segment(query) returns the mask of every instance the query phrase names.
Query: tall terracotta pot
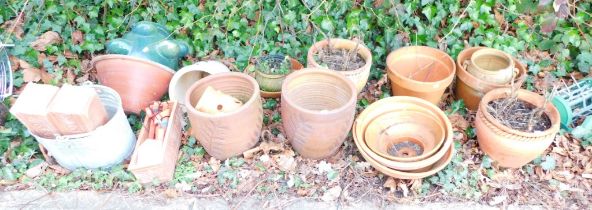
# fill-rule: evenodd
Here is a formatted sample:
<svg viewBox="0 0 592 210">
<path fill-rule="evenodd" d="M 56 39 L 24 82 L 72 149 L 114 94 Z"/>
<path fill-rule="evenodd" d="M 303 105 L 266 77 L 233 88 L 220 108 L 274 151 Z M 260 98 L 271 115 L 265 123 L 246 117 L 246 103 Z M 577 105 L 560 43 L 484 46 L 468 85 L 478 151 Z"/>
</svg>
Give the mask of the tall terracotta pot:
<svg viewBox="0 0 592 210">
<path fill-rule="evenodd" d="M 158 63 L 144 59 L 126 55 L 108 54 L 94 57 L 92 61 L 94 67 L 97 71 L 97 76 L 100 83 L 113 89 L 121 96 L 123 107 L 125 112 L 138 114 L 154 101 L 159 101 L 167 91 L 169 83 L 175 72 L 171 69 Z"/>
<path fill-rule="evenodd" d="M 487 110 L 488 103 L 496 99 L 508 97 L 511 93 L 511 89 L 507 88 L 498 88 L 490 91 L 484 95 L 479 105 L 475 121 L 479 146 L 485 153 L 498 162 L 503 167 L 518 168 L 526 164 L 534 159 L 544 152 L 553 141 L 559 130 L 560 123 L 560 118 L 559 113 L 550 101 L 545 104 L 544 112 L 549 118 L 551 122 L 551 127 L 545 131 L 539 132 L 524 132 L 507 127 L 494 118 Z M 532 92 L 525 90 L 518 90 L 517 94 L 517 98 L 539 107 L 543 106 L 544 101 L 544 97 Z"/>
<path fill-rule="evenodd" d="M 352 50 L 358 47 L 358 54 L 365 60 L 365 65 L 358 69 L 350 71 L 336 71 L 350 79 L 354 83 L 358 93 L 362 91 L 368 80 L 372 63 L 372 55 L 370 50 L 362 43 L 358 44 L 357 42 L 351 40 L 335 38 L 331 38 L 330 40 L 324 40 L 317 42 L 312 46 L 310 48 L 307 55 L 307 68 L 325 68 L 318 63 L 315 59 L 314 55 L 318 54 L 319 50 L 325 48 L 330 45 L 335 49 L 343 49 Z"/>
<path fill-rule="evenodd" d="M 335 153 L 341 146 L 351 128 L 354 118 L 357 95 L 356 89 L 353 83 L 343 76 L 335 72 L 318 69 L 305 69 L 290 74 L 283 83 L 282 92 L 281 114 L 283 119 L 285 132 L 294 149 L 304 157 L 312 159 L 321 159 L 329 156 Z"/>
<path fill-rule="evenodd" d="M 218 159 L 223 160 L 238 155 L 251 148 L 257 143 L 261 132 L 263 112 L 258 84 L 253 78 L 245 74 L 234 72 L 230 72 L 211 75 L 200 80 L 191 86 L 187 92 L 185 100 L 192 129 L 192 134 L 204 147 L 208 154 Z M 234 97 L 243 102 L 242 106 L 236 110 L 228 113 L 212 114 L 204 113 L 197 110 L 195 106 L 208 86 Z"/>
<path fill-rule="evenodd" d="M 422 46 L 410 46 L 397 49 L 389 54 L 386 61 L 388 77 L 391 83 L 393 95 L 398 96 L 412 96 L 421 98 L 435 104 L 439 103 L 444 92 L 451 83 L 454 77 L 456 69 L 454 62 L 450 56 L 444 52 L 434 48 Z"/>
<path fill-rule="evenodd" d="M 488 49 L 485 47 L 470 47 L 461 51 L 456 60 L 457 74 L 457 78 L 455 93 L 457 99 L 463 99 L 466 107 L 471 110 L 477 110 L 481 98 L 490 90 L 498 88 L 506 88 L 510 87 L 510 84 L 498 84 L 482 80 L 474 76 L 468 72 L 464 65 L 465 61 L 470 60 L 474 52 L 481 49 Z M 518 74 L 515 78 L 514 82 L 517 87 L 520 87 L 526 79 L 526 67 L 516 59 L 512 57 L 514 65 L 518 70 Z"/>
</svg>

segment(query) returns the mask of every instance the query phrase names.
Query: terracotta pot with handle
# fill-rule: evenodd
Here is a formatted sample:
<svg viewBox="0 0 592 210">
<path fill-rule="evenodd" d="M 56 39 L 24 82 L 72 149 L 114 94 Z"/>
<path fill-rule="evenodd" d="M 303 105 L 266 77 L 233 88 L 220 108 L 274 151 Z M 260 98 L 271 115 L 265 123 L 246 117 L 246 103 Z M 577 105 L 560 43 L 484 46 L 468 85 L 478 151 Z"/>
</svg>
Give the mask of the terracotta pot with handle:
<svg viewBox="0 0 592 210">
<path fill-rule="evenodd" d="M 315 60 L 315 55 L 318 54 L 319 50 L 325 48 L 329 46 L 329 44 L 335 49 L 340 49 L 355 50 L 357 45 L 358 51 L 358 55 L 362 57 L 365 61 L 365 65 L 358 69 L 349 71 L 337 71 L 352 81 L 355 85 L 358 93 L 362 91 L 368 80 L 370 74 L 370 70 L 372 63 L 372 55 L 370 50 L 362 43 L 358 43 L 352 40 L 335 38 L 331 38 L 330 40 L 324 40 L 317 42 L 311 46 L 308 52 L 307 57 L 307 67 L 311 68 L 321 68 L 326 69 L 322 66 Z M 337 70 L 331 69 L 335 71 Z"/>
<path fill-rule="evenodd" d="M 220 160 L 224 160 L 231 157 L 238 155 L 251 148 L 257 143 L 260 135 L 262 126 L 263 112 L 258 84 L 254 79 L 246 74 L 234 72 L 228 72 L 211 75 L 201 79 L 190 87 L 185 98 L 185 105 L 187 106 L 189 119 L 192 129 L 192 134 L 204 147 L 208 154 Z M 201 97 L 209 86 L 217 90 L 234 97 L 242 102 L 242 106 L 235 110 L 225 113 L 210 114 L 198 111 L 195 107 Z"/>
<path fill-rule="evenodd" d="M 388 77 L 392 87 L 393 96 L 412 96 L 424 99 L 435 104 L 439 103 L 444 92 L 453 81 L 456 69 L 454 62 L 450 56 L 444 52 L 434 48 L 422 46 L 411 46 L 400 48 L 390 53 L 387 57 L 386 64 Z"/>
<path fill-rule="evenodd" d="M 288 139 L 296 151 L 304 157 L 314 159 L 321 159 L 329 156 L 335 153 L 341 146 L 351 128 L 354 118 L 357 95 L 357 90 L 352 82 L 337 72 L 318 69 L 310 69 L 306 68 L 289 75 L 284 82 L 282 88 L 282 94 L 281 113 L 283 121 L 284 129 Z"/>
<path fill-rule="evenodd" d="M 470 60 L 473 54 L 478 50 L 483 49 L 488 49 L 485 47 L 470 47 L 461 51 L 456 60 L 457 74 L 457 79 L 455 87 L 455 95 L 457 99 L 463 99 L 466 107 L 471 110 L 477 110 L 481 99 L 488 91 L 498 88 L 506 88 L 510 87 L 510 84 L 498 84 L 480 79 L 469 73 L 465 67 L 465 61 Z M 522 85 L 526 78 L 526 67 L 516 59 L 512 57 L 514 65 L 517 70 L 517 75 L 514 79 L 514 83 L 518 88 Z"/>
<path fill-rule="evenodd" d="M 148 60 L 127 55 L 109 54 L 100 56 L 93 57 L 92 63 L 97 72 L 97 76 L 100 83 L 115 90 L 121 97 L 124 111 L 128 113 L 134 113 L 139 114 L 142 110 L 148 106 L 154 101 L 159 101 L 166 92 L 170 81 L 174 74 L 173 70 L 161 64 Z"/>
<path fill-rule="evenodd" d="M 499 163 L 501 167 L 517 168 L 521 167 L 534 159 L 543 153 L 553 141 L 560 128 L 560 118 L 559 113 L 550 101 L 545 104 L 544 112 L 549 118 L 551 122 L 551 127 L 545 131 L 537 132 L 525 132 L 510 128 L 504 125 L 492 116 L 487 110 L 487 106 L 489 102 L 497 99 L 509 97 L 511 93 L 511 89 L 507 88 L 500 88 L 489 91 L 481 101 L 476 115 L 475 124 L 479 146 L 486 154 Z M 537 107 L 543 106 L 545 100 L 544 97 L 532 92 L 525 90 L 518 90 L 517 95 L 518 99 L 532 104 Z"/>
</svg>

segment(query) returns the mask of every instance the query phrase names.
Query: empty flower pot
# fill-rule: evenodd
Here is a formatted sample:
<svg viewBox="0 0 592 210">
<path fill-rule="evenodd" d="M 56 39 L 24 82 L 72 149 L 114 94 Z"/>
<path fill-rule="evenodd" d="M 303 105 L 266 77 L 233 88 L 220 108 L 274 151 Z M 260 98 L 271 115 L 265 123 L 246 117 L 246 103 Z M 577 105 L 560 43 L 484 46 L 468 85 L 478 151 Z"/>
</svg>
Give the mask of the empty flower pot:
<svg viewBox="0 0 592 210">
<path fill-rule="evenodd" d="M 398 96 L 412 96 L 424 99 L 435 104 L 439 103 L 444 92 L 451 83 L 454 77 L 456 69 L 454 62 L 450 56 L 444 52 L 434 48 L 422 46 L 410 46 L 397 49 L 389 54 L 386 61 L 387 72 L 392 88 L 393 95 Z"/>
<path fill-rule="evenodd" d="M 363 152 L 381 165 L 399 171 L 424 171 L 428 169 L 444 157 L 447 151 L 453 144 L 453 136 L 452 125 L 443 111 L 433 104 L 425 100 L 419 98 L 403 96 L 397 96 L 382 99 L 370 105 L 359 115 L 354 123 L 354 137 L 355 143 L 361 153 Z M 368 125 L 373 121 L 381 116 L 398 112 L 422 112 L 437 120 L 439 124 L 444 125 L 445 131 L 445 138 L 443 141 L 442 146 L 438 147 L 432 155 L 428 155 L 423 159 L 419 159 L 412 161 L 402 161 L 390 159 L 382 156 L 373 151 L 366 143 L 371 140 L 364 139 L 368 130 Z"/>
<path fill-rule="evenodd" d="M 559 130 L 560 123 L 560 118 L 559 113 L 550 101 L 545 104 L 544 111 L 551 123 L 550 127 L 546 130 L 538 132 L 526 132 L 517 130 L 506 126 L 489 113 L 487 107 L 490 102 L 497 99 L 510 97 L 511 89 L 507 88 L 500 88 L 489 91 L 481 101 L 476 115 L 475 124 L 479 146 L 487 155 L 498 162 L 501 167 L 518 168 L 533 160 L 544 152 L 553 141 Z M 533 92 L 525 90 L 517 90 L 517 99 L 531 104 L 538 108 L 544 105 L 545 98 Z"/>
<path fill-rule="evenodd" d="M 498 84 L 478 78 L 467 71 L 465 66 L 475 52 L 481 49 L 489 49 L 484 47 L 469 47 L 460 52 L 456 60 L 457 74 L 457 78 L 455 93 L 457 99 L 463 99 L 466 107 L 471 110 L 477 110 L 481 99 L 488 91 L 497 88 L 510 87 L 510 84 Z M 513 58 L 513 62 L 516 69 L 518 70 L 514 80 L 515 87 L 520 87 L 525 80 L 526 76 L 526 67 L 517 60 Z"/>
<path fill-rule="evenodd" d="M 352 123 L 354 118 L 357 95 L 357 90 L 352 82 L 337 72 L 329 71 L 314 68 L 312 69 L 305 69 L 293 73 L 288 76 L 284 82 L 282 88 L 282 95 L 281 112 L 285 133 L 293 148 L 304 157 L 312 159 L 320 159 L 325 158 L 336 153 L 342 144 L 351 128 Z"/>
<path fill-rule="evenodd" d="M 238 155 L 251 148 L 256 144 L 260 136 L 263 120 L 263 111 L 257 82 L 251 77 L 243 73 L 231 72 L 211 75 L 198 81 L 188 89 L 185 100 L 185 104 L 187 107 L 189 120 L 191 124 L 192 134 L 204 147 L 208 154 L 220 160 L 224 160 L 231 157 Z M 226 113 L 211 114 L 198 111 L 195 106 L 203 94 L 207 87 L 211 87 L 224 93 L 234 97 L 243 102 L 243 105 L 236 110 Z"/>
<path fill-rule="evenodd" d="M 126 55 L 109 54 L 95 57 L 92 61 L 94 67 L 97 71 L 97 76 L 100 83 L 114 89 L 121 97 L 124 110 L 129 113 L 134 113 L 138 114 L 145 108 L 154 101 L 160 100 L 167 90 L 170 81 L 174 74 L 173 70 L 163 65 L 147 60 Z"/>
<path fill-rule="evenodd" d="M 283 74 L 272 74 L 266 73 L 262 71 L 256 66 L 255 74 L 255 78 L 260 86 L 261 90 L 262 97 L 267 98 L 277 98 L 281 96 L 281 89 L 283 82 L 287 76 L 289 74 L 295 71 L 302 69 L 303 65 L 297 60 L 293 58 L 289 58 L 290 60 L 290 72 Z M 283 56 L 280 57 L 283 59 Z"/>
<path fill-rule="evenodd" d="M 427 113 L 419 111 L 399 111 L 397 112 L 391 112 L 380 116 L 371 121 L 366 129 L 364 136 L 365 142 L 371 150 L 381 156 L 392 160 L 406 162 L 416 161 L 424 159 L 432 155 L 440 149 L 445 139 L 445 132 L 444 124 L 436 118 Z"/>
<path fill-rule="evenodd" d="M 333 49 L 339 49 L 354 50 L 357 46 L 357 51 L 358 55 L 364 59 L 365 63 L 362 67 L 354 70 L 348 71 L 339 71 L 334 69 L 330 69 L 338 72 L 346 77 L 352 81 L 355 85 L 358 93 L 362 91 L 368 80 L 372 63 L 372 55 L 370 50 L 362 43 L 357 43 L 356 41 L 344 39 L 334 38 L 329 39 L 331 40 L 324 40 L 317 42 L 312 46 L 310 48 L 307 55 L 307 67 L 320 68 L 326 69 L 326 67 L 320 65 L 315 59 L 315 55 L 318 54 L 320 49 L 326 48 L 330 45 Z"/>
<path fill-rule="evenodd" d="M 201 61 L 192 65 L 186 66 L 182 68 L 174 74 L 170 82 L 168 91 L 170 100 L 179 102 L 182 104 L 184 100 L 186 93 L 190 86 L 199 80 L 209 75 L 225 72 L 230 72 L 229 68 L 221 62 L 215 61 Z"/>
<path fill-rule="evenodd" d="M 467 70 L 470 74 L 482 80 L 498 84 L 509 84 L 515 73 L 514 69 L 514 63 L 510 55 L 502 51 L 496 49 L 490 48 L 486 48 L 477 50 L 471 57 L 468 65 Z"/>
</svg>

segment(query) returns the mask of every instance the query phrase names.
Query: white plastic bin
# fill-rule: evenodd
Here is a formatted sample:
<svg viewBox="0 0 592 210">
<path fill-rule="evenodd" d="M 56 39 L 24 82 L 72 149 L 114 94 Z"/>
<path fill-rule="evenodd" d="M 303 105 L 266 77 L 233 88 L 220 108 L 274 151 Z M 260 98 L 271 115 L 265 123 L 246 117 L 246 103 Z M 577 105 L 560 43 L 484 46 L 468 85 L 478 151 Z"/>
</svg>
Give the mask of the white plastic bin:
<svg viewBox="0 0 592 210">
<path fill-rule="evenodd" d="M 62 166 L 70 170 L 73 170 L 80 167 L 92 169 L 97 168 L 106 168 L 120 163 L 131 155 L 136 142 L 136 138 L 128 122 L 123 110 L 121 99 L 118 93 L 109 87 L 98 85 L 88 85 L 96 90 L 101 100 L 107 111 L 109 119 L 106 124 L 89 133 L 64 136 L 60 136 L 54 139 L 48 139 L 33 135 L 37 140 L 41 144 L 46 148 L 49 154 Z"/>
</svg>

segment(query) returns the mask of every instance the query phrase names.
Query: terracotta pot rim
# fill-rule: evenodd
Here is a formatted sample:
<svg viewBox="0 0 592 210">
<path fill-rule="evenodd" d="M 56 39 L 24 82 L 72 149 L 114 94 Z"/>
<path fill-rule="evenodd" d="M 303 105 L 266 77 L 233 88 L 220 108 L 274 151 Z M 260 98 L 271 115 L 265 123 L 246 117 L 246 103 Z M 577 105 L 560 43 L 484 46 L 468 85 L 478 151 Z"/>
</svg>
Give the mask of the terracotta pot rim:
<svg viewBox="0 0 592 210">
<path fill-rule="evenodd" d="M 303 68 L 302 70 L 291 73 L 284 81 L 282 85 L 282 90 L 284 90 L 288 87 L 284 87 L 288 84 L 295 78 L 299 77 L 303 75 L 308 75 L 321 74 L 337 78 L 342 81 L 345 82 L 350 90 L 351 96 L 349 100 L 338 108 L 326 111 L 321 111 L 312 110 L 304 108 L 297 104 L 292 101 L 291 97 L 287 96 L 285 91 L 282 91 L 281 94 L 282 102 L 288 103 L 295 108 L 299 112 L 309 114 L 319 114 L 322 112 L 322 115 L 329 115 L 339 113 L 344 111 L 348 109 L 348 104 L 355 104 L 357 99 L 357 89 L 352 81 L 348 79 L 344 76 L 340 74 L 335 71 L 330 71 L 325 69 L 317 68 Z"/>
<path fill-rule="evenodd" d="M 484 49 L 488 49 L 488 47 L 478 46 L 476 47 L 471 47 L 463 49 L 459 54 L 455 62 L 458 67 L 457 72 L 458 78 L 464 82 L 471 88 L 476 88 L 477 84 L 481 83 L 486 86 L 490 86 L 494 88 L 501 88 L 510 87 L 510 84 L 499 84 L 479 79 L 471 74 L 463 67 L 463 62 L 468 59 L 462 60 L 460 55 L 472 49 L 477 49 L 475 50 Z M 510 55 L 514 63 L 515 68 L 518 68 L 518 72 L 519 72 L 518 76 L 513 79 L 515 84 L 522 83 L 519 81 L 524 81 L 526 78 L 526 70 L 523 64 L 517 59 Z M 478 86 L 483 86 L 482 84 Z"/>
<path fill-rule="evenodd" d="M 381 163 L 390 163 L 387 165 L 399 165 L 396 167 L 405 168 L 417 169 L 428 166 L 436 162 L 444 156 L 446 152 L 443 148 L 447 148 L 452 145 L 454 145 L 452 125 L 443 111 L 435 105 L 425 100 L 419 98 L 408 96 L 394 96 L 392 97 L 384 98 L 372 104 L 362 112 L 354 122 L 353 127 L 357 131 L 358 129 L 360 118 L 366 117 L 368 114 L 367 110 L 374 111 L 374 109 L 370 109 L 370 106 L 381 106 L 384 104 L 401 103 L 401 101 L 408 101 L 411 103 L 420 103 L 430 107 L 435 110 L 440 110 L 432 114 L 445 124 L 445 138 L 443 143 L 439 149 L 431 156 L 419 161 L 409 162 L 404 162 L 394 161 L 375 154 L 373 158 Z M 371 151 L 362 139 L 358 139 L 358 135 L 353 135 L 354 141 L 359 150 L 363 150 L 369 152 Z M 387 110 L 383 110 L 372 119 L 366 120 L 369 122 L 383 113 L 393 111 L 388 109 Z M 359 131 L 363 133 L 364 131 Z"/>
<path fill-rule="evenodd" d="M 407 46 L 405 47 L 401 47 L 390 53 L 388 55 L 386 59 L 386 69 L 387 73 L 389 72 L 404 81 L 412 83 L 416 83 L 424 85 L 440 84 L 440 83 L 444 84 L 448 83 L 447 87 L 451 83 L 454 78 L 456 74 L 456 66 L 454 61 L 450 55 L 443 51 L 438 49 L 426 46 Z M 412 48 L 417 48 L 426 50 L 435 51 L 443 55 L 444 58 L 437 58 L 430 56 L 435 60 L 449 60 L 451 64 L 451 70 L 448 76 L 440 80 L 431 82 L 420 81 L 408 78 L 408 77 L 401 75 L 396 71 L 392 70 L 394 66 L 388 60 L 392 60 L 395 53 L 402 50 L 414 49 Z M 423 91 L 417 90 L 423 92 L 427 92 L 431 90 Z M 404 56 L 410 56 L 409 54 Z"/>
<path fill-rule="evenodd" d="M 166 66 L 156 62 L 132 56 L 127 55 L 113 54 L 104 54 L 106 55 L 101 55 L 93 57 L 91 61 L 91 66 L 96 69 L 96 63 L 103 61 L 114 59 L 128 60 L 131 61 L 144 63 L 155 66 L 162 70 L 166 71 L 172 74 L 176 73 L 175 72 L 174 70 Z"/>
<path fill-rule="evenodd" d="M 496 127 L 506 132 L 517 135 L 527 137 L 535 138 L 549 135 L 555 133 L 557 129 L 554 127 L 558 127 L 560 122 L 559 113 L 552 103 L 548 101 L 544 110 L 544 112 L 548 117 L 551 122 L 551 126 L 547 129 L 543 131 L 534 133 L 526 132 L 513 129 L 504 125 L 492 116 L 487 110 L 487 104 L 491 101 L 495 99 L 503 98 L 505 95 L 510 94 L 511 90 L 510 88 L 498 88 L 492 90 L 485 94 L 479 104 L 479 108 L 478 112 L 481 112 L 487 121 L 491 123 Z M 530 103 L 523 98 L 534 98 L 538 101 L 545 101 L 544 97 L 536 93 L 522 89 L 519 89 L 517 93 L 517 98 Z"/>
<path fill-rule="evenodd" d="M 486 55 L 490 55 L 497 56 L 505 58 L 505 60 L 509 61 L 508 66 L 503 69 L 511 67 L 515 68 L 514 61 L 513 57 L 507 53 L 503 51 L 499 50 L 495 48 L 483 48 L 481 49 L 476 50 L 470 58 L 471 63 L 475 63 L 475 59 L 477 59 L 474 54 L 478 53 L 479 56 Z M 482 72 L 490 74 L 495 74 L 495 73 L 500 70 L 491 70 L 485 69 L 478 65 L 474 64 L 477 68 L 479 68 Z"/>
<path fill-rule="evenodd" d="M 248 75 L 243 73 L 237 72 L 224 72 L 208 76 L 194 83 L 186 92 L 185 99 L 187 111 L 199 116 L 203 117 L 212 118 L 222 118 L 234 115 L 238 113 L 242 112 L 250 107 L 256 100 L 260 100 L 260 96 L 259 87 L 255 79 Z M 195 109 L 194 105 L 190 103 L 190 98 L 193 91 L 199 86 L 210 81 L 218 78 L 219 77 L 237 77 L 242 79 L 246 79 L 252 85 L 254 89 L 252 94 L 248 101 L 243 104 L 240 108 L 231 112 L 225 113 L 212 114 L 201 112 Z"/>
<path fill-rule="evenodd" d="M 353 70 L 346 71 L 342 71 L 331 69 L 330 70 L 341 72 L 362 72 L 366 69 L 370 68 L 372 64 L 372 54 L 368 47 L 360 40 L 360 43 L 357 54 L 363 58 L 365 62 L 363 66 L 357 69 Z M 312 45 L 309 49 L 307 55 L 310 59 L 311 66 L 315 66 L 313 68 L 327 69 L 329 68 L 324 68 L 314 59 L 314 55 L 318 52 L 318 49 L 324 47 L 329 44 L 328 38 L 317 42 Z M 330 38 L 330 40 L 336 40 L 342 42 L 348 42 L 354 44 L 354 47 L 357 42 L 349 39 L 335 38 Z M 362 51 L 362 53 L 359 52 Z"/>
</svg>

